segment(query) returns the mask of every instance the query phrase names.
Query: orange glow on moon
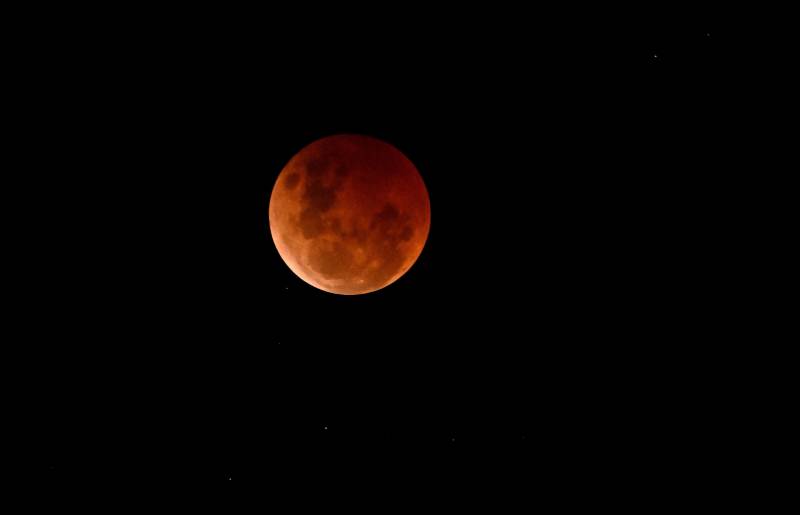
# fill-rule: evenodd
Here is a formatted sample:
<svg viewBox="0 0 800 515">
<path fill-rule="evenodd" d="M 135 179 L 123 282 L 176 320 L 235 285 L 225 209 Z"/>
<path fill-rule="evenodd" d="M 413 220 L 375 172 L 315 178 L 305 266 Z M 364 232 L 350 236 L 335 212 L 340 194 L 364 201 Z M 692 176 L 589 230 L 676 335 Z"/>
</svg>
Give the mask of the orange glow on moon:
<svg viewBox="0 0 800 515">
<path fill-rule="evenodd" d="M 392 145 L 371 137 L 356 135 L 337 135 L 320 139 L 303 148 L 283 168 L 272 191 L 269 208 L 270 231 L 280 256 L 298 277 L 315 287 L 331 293 L 351 295 L 373 292 L 393 283 L 409 270 L 422 252 L 430 229 L 430 202 L 423 180 L 412 162 Z"/>
</svg>

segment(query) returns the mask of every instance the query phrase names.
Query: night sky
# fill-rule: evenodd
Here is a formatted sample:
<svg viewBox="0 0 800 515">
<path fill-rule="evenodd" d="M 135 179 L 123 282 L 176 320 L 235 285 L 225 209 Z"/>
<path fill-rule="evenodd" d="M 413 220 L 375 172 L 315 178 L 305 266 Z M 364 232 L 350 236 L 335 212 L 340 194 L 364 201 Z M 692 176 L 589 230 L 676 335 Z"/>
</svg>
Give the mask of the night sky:
<svg viewBox="0 0 800 515">
<path fill-rule="evenodd" d="M 204 12 L 112 14 L 102 22 L 70 11 L 80 25 L 60 22 L 62 13 L 35 13 L 14 44 L 20 67 L 17 103 L 22 115 L 13 141 L 25 156 L 18 164 L 20 221 L 26 241 L 19 267 L 20 292 L 12 314 L 27 328 L 18 337 L 20 380 L 12 393 L 26 416 L 19 418 L 23 476 L 59 482 L 239 482 L 267 492 L 335 493 L 455 489 L 496 482 L 533 495 L 616 479 L 641 491 L 714 432 L 706 369 L 716 349 L 686 328 L 719 280 L 719 177 L 720 76 L 734 58 L 725 30 L 701 12 L 582 15 L 546 12 L 438 14 L 396 9 L 349 15 L 343 12 L 293 13 Z M 281 168 L 302 146 L 337 132 L 372 135 L 396 146 L 416 165 L 431 195 L 431 234 L 417 263 L 399 281 L 371 295 L 341 296 L 319 291 L 298 279 L 280 259 L 268 230 L 268 197 Z"/>
</svg>

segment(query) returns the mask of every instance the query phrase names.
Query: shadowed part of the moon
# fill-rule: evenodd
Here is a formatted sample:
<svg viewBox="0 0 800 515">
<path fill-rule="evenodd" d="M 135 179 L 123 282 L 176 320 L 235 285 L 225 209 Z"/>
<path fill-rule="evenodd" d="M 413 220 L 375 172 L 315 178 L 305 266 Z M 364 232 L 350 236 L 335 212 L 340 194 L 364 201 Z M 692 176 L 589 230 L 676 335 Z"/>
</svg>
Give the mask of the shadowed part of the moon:
<svg viewBox="0 0 800 515">
<path fill-rule="evenodd" d="M 393 147 L 374 139 L 357 136 L 335 136 L 318 141 L 301 151 L 285 168 L 274 189 L 270 204 L 270 227 L 279 252 L 292 270 L 309 283 L 334 293 L 353 294 L 373 291 L 393 282 L 413 264 L 424 246 L 430 222 L 429 204 L 424 184 L 412 164 Z"/>
</svg>

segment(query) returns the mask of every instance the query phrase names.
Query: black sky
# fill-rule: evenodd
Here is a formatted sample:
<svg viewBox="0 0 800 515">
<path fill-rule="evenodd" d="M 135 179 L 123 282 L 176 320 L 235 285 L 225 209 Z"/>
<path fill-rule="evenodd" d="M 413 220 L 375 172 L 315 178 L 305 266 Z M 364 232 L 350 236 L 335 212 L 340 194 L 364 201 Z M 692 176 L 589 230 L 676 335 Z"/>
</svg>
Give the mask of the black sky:
<svg viewBox="0 0 800 515">
<path fill-rule="evenodd" d="M 271 488 L 370 489 L 402 484 L 413 490 L 505 477 L 524 491 L 565 488 L 581 479 L 613 472 L 637 482 L 637 471 L 674 465 L 688 448 L 707 440 L 715 427 L 706 372 L 718 349 L 688 328 L 720 286 L 720 250 L 727 233 L 717 220 L 725 201 L 717 155 L 724 115 L 720 108 L 721 76 L 731 60 L 725 33 L 708 14 L 643 12 L 614 15 L 490 12 L 434 13 L 394 8 L 354 16 L 324 11 L 313 17 L 263 12 L 108 13 L 107 17 L 70 12 L 80 23 L 64 23 L 51 13 L 34 13 L 14 41 L 17 125 L 11 190 L 23 239 L 13 315 L 26 328 L 16 337 L 21 378 L 12 393 L 26 416 L 20 418 L 22 465 L 31 477 L 68 482 L 99 475 L 109 481 L 242 481 Z M 352 297 L 330 295 L 301 282 L 282 262 L 268 234 L 268 195 L 281 168 L 298 150 L 318 137 L 344 132 L 368 134 L 391 142 L 416 164 L 431 194 L 432 222 L 428 243 L 416 265 L 400 281 L 374 294 Z"/>
</svg>

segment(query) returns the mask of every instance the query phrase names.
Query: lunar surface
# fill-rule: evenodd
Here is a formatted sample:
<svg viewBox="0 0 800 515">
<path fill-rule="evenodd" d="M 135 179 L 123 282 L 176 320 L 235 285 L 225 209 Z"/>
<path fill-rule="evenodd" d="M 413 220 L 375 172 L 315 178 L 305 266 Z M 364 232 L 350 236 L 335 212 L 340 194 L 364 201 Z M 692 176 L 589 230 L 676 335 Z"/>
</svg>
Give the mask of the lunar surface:
<svg viewBox="0 0 800 515">
<path fill-rule="evenodd" d="M 337 294 L 352 295 L 373 292 L 393 283 L 409 270 L 422 252 L 430 229 L 430 202 L 425 184 L 412 162 L 392 145 L 371 137 L 356 135 L 337 135 L 320 139 L 305 147 L 292 158 L 281 172 L 272 191 L 269 208 L 270 231 L 279 254 L 293 272 L 304 281 L 322 290 Z"/>
</svg>

